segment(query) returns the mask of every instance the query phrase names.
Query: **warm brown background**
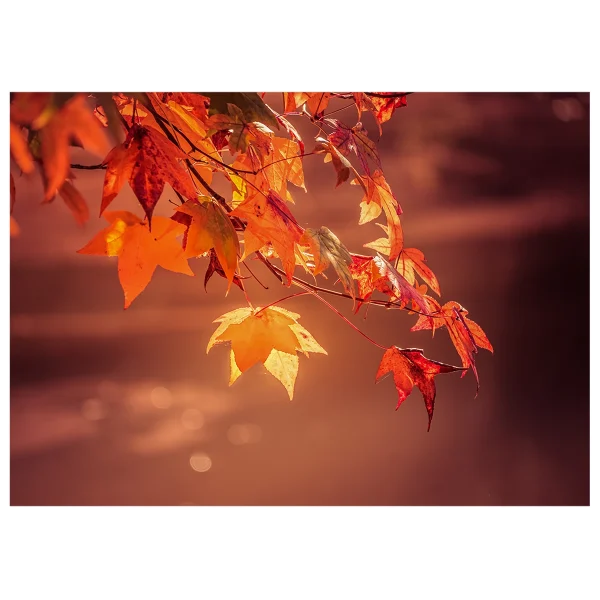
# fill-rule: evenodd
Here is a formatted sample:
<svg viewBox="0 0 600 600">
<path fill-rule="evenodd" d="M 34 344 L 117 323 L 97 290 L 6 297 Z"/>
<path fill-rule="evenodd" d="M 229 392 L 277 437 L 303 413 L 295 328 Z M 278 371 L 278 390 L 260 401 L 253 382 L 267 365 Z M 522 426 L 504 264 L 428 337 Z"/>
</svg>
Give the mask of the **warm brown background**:
<svg viewBox="0 0 600 600">
<path fill-rule="evenodd" d="M 414 505 L 589 504 L 589 94 L 415 94 L 384 128 L 380 149 L 386 176 L 405 212 L 403 222 L 407 243 L 422 249 L 440 280 L 444 300 L 459 300 L 490 336 L 496 355 L 482 351 L 477 359 L 483 389 L 475 401 L 472 375 L 438 377 L 438 399 L 431 432 L 418 390 L 394 413 L 397 395 L 390 378 L 375 386 L 373 379 L 382 354 L 312 298 L 295 298 L 284 305 L 302 314 L 301 321 L 330 353 L 302 358 L 294 402 L 289 402 L 282 386 L 258 366 L 228 389 L 228 353 L 223 347 L 204 354 L 215 317 L 245 302 L 236 289 L 225 299 L 223 282 L 212 280 L 206 295 L 202 287 L 204 260 L 192 261 L 197 279 L 158 270 L 148 289 L 125 312 L 114 261 L 74 254 L 103 224 L 96 218 L 80 230 L 60 201 L 40 208 L 41 191 L 37 180 L 18 179 L 15 212 L 23 234 L 11 242 L 11 504 L 24 504 L 410 504 Z M 375 225 L 356 226 L 361 188 L 346 185 L 335 190 L 333 169 L 317 156 L 305 160 L 308 194 L 297 191 L 295 213 L 303 226 L 328 225 L 354 251 L 380 235 Z M 374 308 L 353 319 L 381 344 L 423 347 L 430 358 L 458 362 L 446 334 L 409 333 L 414 317 Z M 78 181 L 95 214 L 99 207 L 102 173 L 78 172 Z M 256 304 L 286 293 L 259 266 L 255 270 L 272 286 L 268 293 L 250 287 Z M 129 190 L 114 205 L 137 210 Z M 336 116 L 351 121 L 355 116 L 350 109 Z M 377 130 L 368 116 L 364 121 L 372 136 Z M 269 94 L 266 99 L 277 108 L 280 98 Z M 311 128 L 302 129 L 309 149 Z M 349 303 L 334 303 L 350 315 Z"/>
</svg>

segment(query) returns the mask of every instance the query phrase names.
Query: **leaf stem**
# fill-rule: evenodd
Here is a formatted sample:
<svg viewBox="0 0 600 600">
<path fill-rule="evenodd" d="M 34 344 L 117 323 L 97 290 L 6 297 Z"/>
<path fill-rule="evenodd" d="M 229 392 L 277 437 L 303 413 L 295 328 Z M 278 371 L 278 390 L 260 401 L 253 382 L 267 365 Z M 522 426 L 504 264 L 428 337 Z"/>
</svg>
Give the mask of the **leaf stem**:
<svg viewBox="0 0 600 600">
<path fill-rule="evenodd" d="M 409 312 L 429 317 L 434 315 L 437 311 L 428 314 L 403 306 L 396 302 L 373 299 L 357 298 L 355 300 L 362 303 L 390 308 L 405 310 Z M 351 295 L 347 293 L 320 287 L 305 281 L 295 276 L 292 276 L 292 280 L 308 287 L 317 292 L 350 299 L 354 299 Z M 281 279 L 281 275 L 285 275 L 285 272 L 271 263 L 261 254 L 257 252 L 262 258 L 262 262 L 274 273 Z"/>
<path fill-rule="evenodd" d="M 286 296 L 275 301 L 263 307 L 256 312 L 255 315 L 259 314 L 261 312 L 266 309 L 271 307 L 284 301 L 292 298 L 309 294 L 313 293 L 314 292 L 304 291 L 305 292 L 300 292 Z"/>
<path fill-rule="evenodd" d="M 313 295 L 327 306 L 331 310 L 334 312 L 352 328 L 371 343 L 376 346 L 384 350 L 388 349 L 371 338 L 350 321 L 339 311 L 326 300 L 319 295 L 316 291 L 310 289 L 310 284 L 305 284 L 300 282 L 294 278 L 293 283 L 298 286 L 302 288 L 308 290 L 305 292 Z"/>
</svg>

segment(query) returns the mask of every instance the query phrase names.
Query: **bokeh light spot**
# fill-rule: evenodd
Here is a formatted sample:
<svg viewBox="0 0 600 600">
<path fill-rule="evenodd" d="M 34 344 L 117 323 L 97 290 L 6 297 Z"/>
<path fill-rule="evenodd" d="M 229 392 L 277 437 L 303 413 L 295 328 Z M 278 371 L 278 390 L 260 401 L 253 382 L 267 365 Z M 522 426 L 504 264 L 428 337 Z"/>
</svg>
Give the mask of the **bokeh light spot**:
<svg viewBox="0 0 600 600">
<path fill-rule="evenodd" d="M 101 420 L 105 418 L 107 413 L 107 409 L 105 403 L 100 400 L 96 398 L 89 398 L 82 403 L 81 410 L 82 415 L 84 419 L 91 421 L 96 421 Z"/>
<path fill-rule="evenodd" d="M 234 445 L 241 445 L 257 443 L 262 439 L 262 430 L 258 425 L 252 424 L 234 424 L 228 429 L 227 436 L 228 440 Z"/>
<path fill-rule="evenodd" d="M 152 403 L 156 408 L 165 409 L 169 408 L 172 404 L 172 395 L 169 389 L 160 386 L 152 389 L 150 394 L 150 398 Z"/>
<path fill-rule="evenodd" d="M 190 465 L 194 471 L 199 472 L 207 472 L 212 466 L 212 461 L 208 455 L 204 453 L 196 453 L 190 457 Z"/>
<path fill-rule="evenodd" d="M 583 119 L 584 113 L 583 106 L 577 98 L 571 97 L 572 98 L 554 99 L 552 102 L 552 109 L 555 116 L 560 120 L 566 122 Z"/>
<path fill-rule="evenodd" d="M 181 416 L 181 421 L 182 425 L 185 429 L 192 430 L 197 430 L 203 427 L 205 420 L 202 412 L 197 409 L 191 408 L 184 410 Z"/>
</svg>

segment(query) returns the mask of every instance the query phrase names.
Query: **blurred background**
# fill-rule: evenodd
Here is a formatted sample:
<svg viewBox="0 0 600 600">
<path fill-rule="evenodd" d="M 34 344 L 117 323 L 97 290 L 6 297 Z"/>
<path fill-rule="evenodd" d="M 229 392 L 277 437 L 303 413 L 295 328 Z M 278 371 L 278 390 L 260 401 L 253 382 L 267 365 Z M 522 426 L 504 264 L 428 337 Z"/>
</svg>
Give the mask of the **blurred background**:
<svg viewBox="0 0 600 600">
<path fill-rule="evenodd" d="M 417 389 L 395 413 L 397 395 L 391 377 L 374 384 L 381 353 L 313 298 L 300 296 L 282 305 L 303 315 L 300 321 L 330 353 L 301 358 L 294 400 L 290 404 L 283 386 L 258 365 L 228 388 L 228 350 L 221 347 L 205 352 L 215 318 L 245 302 L 237 287 L 225 298 L 225 282 L 213 278 L 203 290 L 205 258 L 189 261 L 198 277 L 191 278 L 158 269 L 150 285 L 126 312 L 114 260 L 74 253 L 105 225 L 98 214 L 104 172 L 77 171 L 77 184 L 89 202 L 93 219 L 80 229 L 59 199 L 43 207 L 40 177 L 18 177 L 14 215 L 22 233 L 11 241 L 11 505 L 589 505 L 589 93 L 413 94 L 384 126 L 379 149 L 386 177 L 402 207 L 406 244 L 421 249 L 440 282 L 443 301 L 458 300 L 487 333 L 496 354 L 480 351 L 476 360 L 482 387 L 476 400 L 474 376 L 444 375 L 436 379 L 438 394 L 431 432 L 427 433 L 427 414 Z M 357 227 L 361 188 L 345 184 L 335 190 L 335 171 L 318 155 L 304 161 L 308 193 L 294 189 L 294 212 L 302 226 L 329 226 L 353 252 L 363 253 L 362 245 L 381 236 L 373 223 Z M 380 344 L 424 348 L 427 357 L 455 364 L 459 361 L 446 333 L 409 332 L 416 317 L 373 307 L 353 317 L 350 302 L 332 302 Z M 253 270 L 271 289 L 249 284 L 249 293 L 256 306 L 289 294 L 258 264 Z M 131 190 L 125 188 L 112 206 L 139 212 Z M 291 118 L 303 135 L 309 152 L 316 131 L 302 120 Z M 157 214 L 170 214 L 172 192 L 168 187 Z M 352 126 L 357 117 L 351 108 L 334 115 Z M 362 118 L 372 138 L 377 138 L 377 127 L 369 114 Z M 276 109 L 282 107 L 279 94 L 268 94 L 264 99 Z"/>
</svg>

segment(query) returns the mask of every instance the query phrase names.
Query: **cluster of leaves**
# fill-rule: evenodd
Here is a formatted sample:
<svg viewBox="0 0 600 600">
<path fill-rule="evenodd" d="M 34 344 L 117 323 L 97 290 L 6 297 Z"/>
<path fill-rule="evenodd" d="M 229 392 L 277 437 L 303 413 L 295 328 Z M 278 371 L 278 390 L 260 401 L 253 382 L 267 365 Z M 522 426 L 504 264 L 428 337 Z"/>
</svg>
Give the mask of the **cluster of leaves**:
<svg viewBox="0 0 600 600">
<path fill-rule="evenodd" d="M 283 113 L 277 113 L 255 93 L 14 93 L 10 104 L 10 146 L 12 159 L 25 175 L 38 168 L 44 184 L 44 202 L 52 202 L 58 194 L 81 224 L 89 219 L 88 204 L 76 187 L 74 171 L 78 168 L 105 169 L 100 214 L 109 224 L 77 252 L 118 258 L 118 273 L 127 309 L 150 282 L 157 266 L 193 277 L 188 259 L 206 256 L 209 261 L 203 285 L 215 274 L 227 280 L 227 293 L 233 283 L 243 292 L 247 305 L 220 316 L 206 351 L 223 342 L 230 345 L 231 382 L 259 362 L 285 386 L 291 400 L 299 364 L 298 353 L 327 353 L 298 321 L 300 316 L 275 305 L 291 296 L 282 297 L 266 307 L 253 307 L 243 282 L 254 277 L 249 260 L 260 260 L 285 287 L 295 286 L 314 296 L 357 329 L 322 297 L 326 293 L 350 298 L 357 313 L 366 304 L 406 310 L 419 317 L 411 331 L 446 328 L 462 362 L 462 368 L 427 359 L 420 349 L 386 348 L 362 334 L 385 351 L 375 379 L 391 372 L 398 392 L 397 409 L 415 386 L 421 390 L 431 425 L 435 396 L 435 375 L 471 369 L 480 387 L 474 358 L 479 348 L 493 349 L 483 330 L 466 316 L 468 311 L 456 302 L 441 304 L 427 292 L 440 296 L 440 287 L 421 250 L 405 247 L 401 220 L 402 210 L 386 180 L 377 147 L 360 120 L 364 112 L 372 114 L 381 135 L 383 125 L 396 110 L 407 105 L 406 93 L 368 93 L 292 92 L 283 94 Z M 320 155 L 335 169 L 336 187 L 348 182 L 361 188 L 359 225 L 378 220 L 384 236 L 365 245 L 374 255 L 352 254 L 328 227 L 302 228 L 290 208 L 297 190 L 305 190 L 303 161 L 312 155 Z M 143 214 L 107 210 L 126 182 L 134 192 Z M 179 200 L 171 217 L 152 216 L 167 183 Z M 309 152 L 290 118 L 308 119 L 318 130 L 313 149 Z M 330 102 L 343 100 L 358 113 L 353 127 L 331 116 L 343 109 L 327 111 Z M 71 165 L 70 146 L 79 146 L 103 159 L 99 165 Z M 318 286 L 316 279 L 327 271 L 335 273 L 343 291 Z M 212 188 L 215 177 L 222 177 L 232 187 L 227 199 Z M 15 181 L 11 173 L 11 214 L 16 195 Z M 314 283 L 296 276 L 297 269 L 303 270 Z M 11 233 L 19 230 L 11 215 Z"/>
</svg>

